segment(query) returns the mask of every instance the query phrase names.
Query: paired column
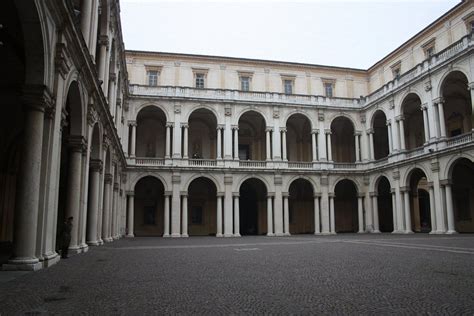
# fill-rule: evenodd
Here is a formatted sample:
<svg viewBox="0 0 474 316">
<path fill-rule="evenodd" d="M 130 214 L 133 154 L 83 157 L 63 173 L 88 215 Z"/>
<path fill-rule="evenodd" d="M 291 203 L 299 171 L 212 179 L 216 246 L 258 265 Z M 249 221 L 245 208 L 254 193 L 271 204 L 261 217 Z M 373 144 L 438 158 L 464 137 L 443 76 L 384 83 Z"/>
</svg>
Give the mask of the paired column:
<svg viewBox="0 0 474 316">
<path fill-rule="evenodd" d="M 99 245 L 97 228 L 98 228 L 99 203 L 100 189 L 100 175 L 102 171 L 102 160 L 90 160 L 90 192 L 88 207 L 87 226 L 87 244 L 96 246 Z"/>
<path fill-rule="evenodd" d="M 447 221 L 448 227 L 447 234 L 454 234 L 456 233 L 455 226 L 455 221 L 453 207 L 452 189 L 452 185 L 449 181 L 445 181 L 443 182 L 445 191 L 446 199 L 446 209 Z"/>
<path fill-rule="evenodd" d="M 181 126 L 183 130 L 183 157 L 184 159 L 188 159 L 188 145 L 189 147 L 188 141 L 189 125 L 186 123 L 181 123 Z"/>
<path fill-rule="evenodd" d="M 166 139 L 165 154 L 165 158 L 170 159 L 171 157 L 171 152 L 170 154 L 171 148 L 171 128 L 173 127 L 173 123 L 171 122 L 167 122 L 166 125 Z"/>
<path fill-rule="evenodd" d="M 332 133 L 330 129 L 326 129 L 325 131 L 327 142 L 327 153 L 328 161 L 332 161 L 332 148 L 331 135 Z"/>
<path fill-rule="evenodd" d="M 165 195 L 164 208 L 164 230 L 163 237 L 170 237 L 170 201 L 172 193 L 173 192 L 167 191 L 166 191 L 164 195 Z"/>
<path fill-rule="evenodd" d="M 239 201 L 239 193 L 237 192 L 238 193 L 233 193 L 234 201 L 234 237 L 240 237 L 240 220 Z"/>
<path fill-rule="evenodd" d="M 129 125 L 131 128 L 132 129 L 131 134 L 131 142 L 130 155 L 131 157 L 135 157 L 136 155 L 136 134 L 137 122 L 135 121 L 129 121 Z"/>
<path fill-rule="evenodd" d="M 222 135 L 224 128 L 224 126 L 223 125 L 219 125 L 217 128 L 217 156 L 216 154 L 217 159 L 222 159 Z"/>
<path fill-rule="evenodd" d="M 373 216 L 374 228 L 373 233 L 380 233 L 379 223 L 378 206 L 378 197 L 376 192 L 371 192 L 370 195 L 371 199 L 372 197 Z"/>
<path fill-rule="evenodd" d="M 181 237 L 189 237 L 188 232 L 188 194 L 186 191 L 182 191 L 184 192 L 181 192 L 182 202 L 182 206 L 181 225 Z"/>
<path fill-rule="evenodd" d="M 358 196 L 358 233 L 363 233 L 364 231 L 364 224 L 363 207 L 363 199 L 364 195 L 363 193 L 359 193 Z"/>
<path fill-rule="evenodd" d="M 283 161 L 287 161 L 288 160 L 287 155 L 287 142 L 286 138 L 287 130 L 286 128 L 280 128 L 282 140 L 282 159 Z"/>
<path fill-rule="evenodd" d="M 312 161 L 314 162 L 318 160 L 317 152 L 318 150 L 317 143 L 318 131 L 319 130 L 315 129 L 311 131 L 312 143 Z"/>
<path fill-rule="evenodd" d="M 403 115 L 399 115 L 397 119 L 397 123 L 399 128 L 400 144 L 400 150 L 405 150 L 406 148 L 405 135 L 404 126 L 404 122 L 405 118 Z"/>
<path fill-rule="evenodd" d="M 238 131 L 239 129 L 237 125 L 236 126 L 232 126 L 232 130 L 234 137 L 234 160 L 239 160 L 239 151 L 238 136 Z"/>
<path fill-rule="evenodd" d="M 217 226 L 216 233 L 216 237 L 223 237 L 223 221 L 222 202 L 224 194 L 225 193 L 217 193 L 217 206 L 216 225 Z"/>
<path fill-rule="evenodd" d="M 423 104 L 420 108 L 423 112 L 423 119 L 424 129 L 425 139 L 425 143 L 428 143 L 429 141 L 429 137 L 430 137 L 428 121 L 429 120 L 428 115 L 427 107 L 426 104 Z"/>
<path fill-rule="evenodd" d="M 412 228 L 411 216 L 410 205 L 410 191 L 409 187 L 403 187 L 405 188 L 401 188 L 401 192 L 403 192 L 404 198 L 404 203 L 405 221 L 405 233 L 413 233 Z"/>
<path fill-rule="evenodd" d="M 127 233 L 126 237 L 134 237 L 134 191 L 130 191 L 126 193 L 128 198 L 127 200 L 128 204 L 127 215 Z"/>
<path fill-rule="evenodd" d="M 354 135 L 355 141 L 356 160 L 357 162 L 361 161 L 360 148 L 360 144 L 359 140 L 361 133 L 360 131 L 356 131 Z"/>
<path fill-rule="evenodd" d="M 321 234 L 320 219 L 320 207 L 319 200 L 321 196 L 321 194 L 320 193 L 316 193 L 315 195 L 314 193 L 314 224 L 315 230 L 314 234 L 317 235 Z"/>
<path fill-rule="evenodd" d="M 289 194 L 287 193 L 283 193 L 282 196 L 283 196 L 284 212 L 284 235 L 286 236 L 290 236 L 289 223 Z"/>
<path fill-rule="evenodd" d="M 266 159 L 267 161 L 271 160 L 271 133 L 273 129 L 271 127 L 267 127 L 265 131 L 266 133 Z"/>
<path fill-rule="evenodd" d="M 268 194 L 267 199 L 267 236 L 274 236 L 273 229 L 273 209 L 272 200 L 273 194 Z"/>
</svg>

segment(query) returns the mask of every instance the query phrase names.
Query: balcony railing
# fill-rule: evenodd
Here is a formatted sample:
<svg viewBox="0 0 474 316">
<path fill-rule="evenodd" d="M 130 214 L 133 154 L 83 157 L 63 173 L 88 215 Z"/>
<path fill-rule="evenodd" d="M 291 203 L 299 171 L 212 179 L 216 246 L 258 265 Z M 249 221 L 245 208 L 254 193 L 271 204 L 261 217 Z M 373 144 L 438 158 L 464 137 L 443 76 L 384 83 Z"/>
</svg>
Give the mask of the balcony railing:
<svg viewBox="0 0 474 316">
<path fill-rule="evenodd" d="M 469 142 L 472 142 L 473 140 L 473 132 L 469 132 L 469 133 L 464 134 L 453 137 L 448 139 L 447 142 L 447 146 L 450 147 L 455 146 Z"/>
<path fill-rule="evenodd" d="M 355 169 L 357 168 L 357 164 L 355 163 L 341 163 L 335 162 L 333 163 L 334 169 Z"/>
<path fill-rule="evenodd" d="M 239 167 L 252 168 L 266 168 L 267 164 L 267 162 L 265 161 L 245 160 L 241 161 L 239 161 Z"/>
<path fill-rule="evenodd" d="M 188 162 L 189 166 L 193 166 L 208 167 L 213 167 L 217 166 L 217 162 L 216 160 L 208 159 L 189 159 Z"/>
<path fill-rule="evenodd" d="M 424 155 L 424 147 L 420 147 L 420 148 L 411 149 L 411 150 L 405 152 L 405 156 L 406 158 L 410 158 L 422 155 L 423 153 Z"/>
<path fill-rule="evenodd" d="M 135 164 L 141 166 L 163 166 L 165 161 L 163 158 L 136 158 L 135 160 Z"/>
<path fill-rule="evenodd" d="M 288 168 L 297 169 L 312 169 L 313 167 L 313 163 L 311 162 L 296 162 L 292 161 L 294 162 L 288 162 Z"/>
</svg>

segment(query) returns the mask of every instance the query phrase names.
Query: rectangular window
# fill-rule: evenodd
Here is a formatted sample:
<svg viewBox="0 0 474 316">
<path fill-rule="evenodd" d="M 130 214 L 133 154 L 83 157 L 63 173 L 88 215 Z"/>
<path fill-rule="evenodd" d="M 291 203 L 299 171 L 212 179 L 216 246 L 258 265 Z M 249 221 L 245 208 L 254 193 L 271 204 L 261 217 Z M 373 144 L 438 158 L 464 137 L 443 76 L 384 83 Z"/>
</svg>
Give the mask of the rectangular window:
<svg viewBox="0 0 474 316">
<path fill-rule="evenodd" d="M 425 53 L 427 58 L 428 58 L 434 55 L 434 47 L 430 47 L 426 49 Z"/>
<path fill-rule="evenodd" d="M 399 78 L 400 76 L 401 71 L 400 67 L 397 67 L 392 69 L 393 77 L 395 78 Z"/>
<path fill-rule="evenodd" d="M 333 97 L 333 83 L 327 83 L 329 82 L 325 83 L 324 82 L 325 96 L 328 97 Z"/>
<path fill-rule="evenodd" d="M 243 77 L 239 78 L 241 79 L 241 90 L 244 91 L 250 91 L 250 77 Z"/>
<path fill-rule="evenodd" d="M 198 72 L 195 77 L 196 88 L 200 89 L 204 89 L 205 85 L 205 75 L 203 74 L 199 74 Z"/>
<path fill-rule="evenodd" d="M 284 93 L 287 94 L 292 94 L 293 92 L 293 81 L 291 80 L 286 79 L 285 81 L 284 79 Z"/>
<path fill-rule="evenodd" d="M 158 71 L 148 71 L 147 73 L 148 81 L 148 85 L 151 86 L 157 86 L 158 84 Z"/>
</svg>

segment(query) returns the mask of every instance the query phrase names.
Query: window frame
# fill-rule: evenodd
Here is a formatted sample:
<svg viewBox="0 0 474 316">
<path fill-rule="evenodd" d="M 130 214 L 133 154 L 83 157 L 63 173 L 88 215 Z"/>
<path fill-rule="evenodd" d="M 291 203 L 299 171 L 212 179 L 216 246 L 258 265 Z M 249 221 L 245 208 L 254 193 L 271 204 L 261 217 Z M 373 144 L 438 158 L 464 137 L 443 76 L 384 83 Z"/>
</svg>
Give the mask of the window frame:
<svg viewBox="0 0 474 316">
<path fill-rule="evenodd" d="M 295 94 L 295 83 L 296 75 L 286 74 L 281 74 L 282 86 L 282 93 L 284 93 L 286 95 L 291 95 Z M 287 88 L 287 83 L 289 83 L 289 86 L 291 90 L 290 93 L 288 93 Z"/>
<path fill-rule="evenodd" d="M 427 59 L 431 58 L 435 53 L 436 55 L 436 48 L 435 50 L 436 44 L 436 38 L 432 38 L 426 42 L 421 46 L 423 50 L 426 59 Z"/>
<path fill-rule="evenodd" d="M 146 75 L 146 85 L 149 86 L 159 86 L 160 84 L 160 80 L 162 68 L 162 66 L 149 65 L 145 65 Z M 150 82 L 150 76 L 149 76 L 151 72 L 156 72 L 156 83 L 155 85 L 151 85 Z"/>
<path fill-rule="evenodd" d="M 247 92 L 252 91 L 252 82 L 253 72 L 243 71 L 238 71 L 239 83 L 239 90 L 242 91 Z M 245 90 L 243 87 L 243 79 L 246 78 L 248 79 L 248 90 Z"/>
<path fill-rule="evenodd" d="M 326 97 L 331 98 L 335 97 L 335 91 L 336 83 L 336 79 L 326 78 L 322 78 L 322 82 L 324 95 Z M 330 95 L 328 95 L 328 87 L 331 87 L 331 91 Z"/>
<path fill-rule="evenodd" d="M 192 68 L 193 74 L 193 78 L 194 84 L 193 82 L 193 87 L 197 89 L 206 89 L 207 87 L 207 79 L 208 69 L 198 68 Z M 202 75 L 202 87 L 200 86 L 198 86 L 198 76 L 201 77 Z"/>
</svg>

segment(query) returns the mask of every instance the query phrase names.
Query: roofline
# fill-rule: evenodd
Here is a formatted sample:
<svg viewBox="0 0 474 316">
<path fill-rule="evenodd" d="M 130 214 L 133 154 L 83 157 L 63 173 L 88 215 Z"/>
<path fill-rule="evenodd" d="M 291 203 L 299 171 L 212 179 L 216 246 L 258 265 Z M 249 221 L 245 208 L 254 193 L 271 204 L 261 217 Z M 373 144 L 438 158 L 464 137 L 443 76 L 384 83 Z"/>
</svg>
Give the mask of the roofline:
<svg viewBox="0 0 474 316">
<path fill-rule="evenodd" d="M 368 68 L 367 71 L 369 72 L 373 70 L 380 64 L 384 62 L 395 55 L 404 48 L 420 37 L 424 33 L 435 25 L 440 22 L 462 6 L 469 3 L 472 0 L 461 0 L 461 2 L 457 4 L 448 11 L 442 15 L 434 21 L 417 33 L 410 38 L 395 49 Z"/>
<path fill-rule="evenodd" d="M 327 68 L 335 70 L 364 72 L 365 74 L 367 70 L 363 69 L 347 67 L 333 66 L 316 64 L 293 62 L 261 59 L 245 58 L 234 57 L 213 55 L 189 54 L 185 53 L 161 52 L 154 51 L 132 50 L 126 50 L 126 53 L 138 54 L 147 55 L 164 55 L 186 57 L 198 58 L 207 59 L 220 59 L 232 61 L 241 61 L 261 63 L 270 64 L 275 64 L 290 65 L 304 67 Z"/>
</svg>

